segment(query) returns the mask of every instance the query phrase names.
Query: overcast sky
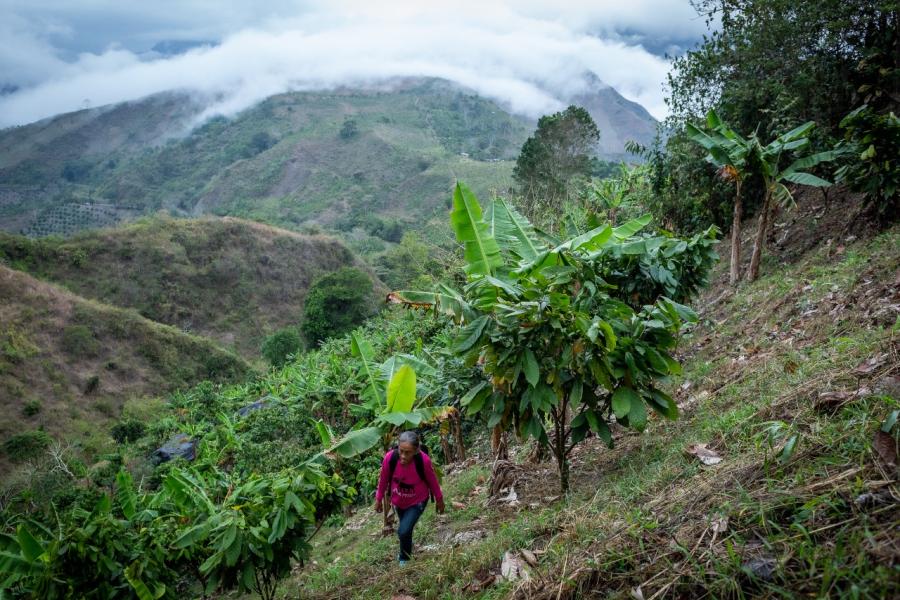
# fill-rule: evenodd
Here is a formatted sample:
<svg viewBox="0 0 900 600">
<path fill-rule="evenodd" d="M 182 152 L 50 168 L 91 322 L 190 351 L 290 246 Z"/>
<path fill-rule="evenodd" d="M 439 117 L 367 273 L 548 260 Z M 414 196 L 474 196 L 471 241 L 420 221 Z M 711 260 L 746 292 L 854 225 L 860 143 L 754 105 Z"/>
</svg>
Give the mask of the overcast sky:
<svg viewBox="0 0 900 600">
<path fill-rule="evenodd" d="M 555 0 L 461 0 L 270 0 L 263 2 L 225 0 L 163 0 L 134 2 L 126 0 L 0 0 L 0 90 L 0 127 L 30 122 L 59 113 L 132 99 L 167 90 L 195 90 L 218 97 L 210 112 L 233 113 L 277 92 L 369 83 L 390 77 L 423 75 L 448 78 L 500 101 L 516 111 L 534 117 L 560 108 L 566 96 L 579 91 L 588 70 L 660 119 L 666 115 L 662 87 L 670 64 L 664 55 L 677 55 L 695 44 L 706 29 L 704 19 L 697 16 L 687 0 Z M 175 55 L 153 51 L 161 42 L 208 42 Z"/>
</svg>

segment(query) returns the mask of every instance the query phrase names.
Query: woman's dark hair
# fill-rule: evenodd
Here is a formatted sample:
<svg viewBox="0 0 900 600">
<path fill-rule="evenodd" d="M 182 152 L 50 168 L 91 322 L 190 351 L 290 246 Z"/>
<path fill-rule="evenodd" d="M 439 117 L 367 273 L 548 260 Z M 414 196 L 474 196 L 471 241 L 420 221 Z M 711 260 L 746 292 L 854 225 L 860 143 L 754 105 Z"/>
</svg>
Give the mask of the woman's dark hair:
<svg viewBox="0 0 900 600">
<path fill-rule="evenodd" d="M 417 433 L 413 431 L 403 431 L 399 436 L 398 440 L 398 444 L 406 442 L 412 444 L 415 448 L 419 448 L 420 444 L 419 437 Z"/>
</svg>

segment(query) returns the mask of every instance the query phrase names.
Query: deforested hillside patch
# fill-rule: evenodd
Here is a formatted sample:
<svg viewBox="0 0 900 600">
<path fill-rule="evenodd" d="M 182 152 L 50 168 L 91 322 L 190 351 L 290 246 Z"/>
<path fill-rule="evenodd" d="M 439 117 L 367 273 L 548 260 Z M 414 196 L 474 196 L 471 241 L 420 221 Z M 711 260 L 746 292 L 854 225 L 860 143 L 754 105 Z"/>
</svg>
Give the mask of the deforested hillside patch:
<svg viewBox="0 0 900 600">
<path fill-rule="evenodd" d="M 299 324 L 306 291 L 316 278 L 346 266 L 360 266 L 352 252 L 332 237 L 303 235 L 237 219 L 206 218 L 197 220 L 181 220 L 155 216 L 122 228 L 95 231 L 65 241 L 55 238 L 34 241 L 15 236 L 0 236 L 0 256 L 9 266 L 62 285 L 76 294 L 115 306 L 133 309 L 146 318 L 176 327 L 185 332 L 208 337 L 250 359 L 258 359 L 260 345 L 265 336 L 281 328 Z M 381 286 L 376 282 L 373 298 L 381 296 Z"/>
<path fill-rule="evenodd" d="M 121 417 L 125 403 L 145 404 L 146 399 L 162 397 L 167 393 L 207 380 L 222 382 L 240 380 L 250 373 L 250 366 L 239 357 L 209 341 L 145 319 L 135 312 L 87 300 L 61 288 L 0 265 L 0 408 L 4 412 L 0 432 L 4 449 L 0 469 L 5 471 L 12 462 L 28 459 L 26 447 L 18 448 L 18 442 L 7 444 L 13 436 L 39 430 L 58 438 L 82 443 L 86 449 L 103 447 L 109 435 L 106 425 Z"/>
</svg>

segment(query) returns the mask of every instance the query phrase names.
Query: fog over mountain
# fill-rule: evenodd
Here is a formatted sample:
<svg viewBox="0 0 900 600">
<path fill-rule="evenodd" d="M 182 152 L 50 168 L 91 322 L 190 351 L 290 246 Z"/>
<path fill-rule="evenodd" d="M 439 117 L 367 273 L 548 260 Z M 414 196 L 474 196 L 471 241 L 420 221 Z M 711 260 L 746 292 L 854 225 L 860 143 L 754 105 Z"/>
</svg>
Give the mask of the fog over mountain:
<svg viewBox="0 0 900 600">
<path fill-rule="evenodd" d="M 496 1 L 435 3 L 394 0 L 386 2 L 328 1 L 223 2 L 162 0 L 151 5 L 97 0 L 69 4 L 55 0 L 0 0 L 0 33 L 5 41 L 0 51 L 0 88 L 12 91 L 0 96 L 0 127 L 24 124 L 63 112 L 124 101 L 167 90 L 195 91 L 213 99 L 205 114 L 233 114 L 275 93 L 368 85 L 390 78 L 413 76 L 438 77 L 454 81 L 498 101 L 517 113 L 533 117 L 561 108 L 591 84 L 583 75 L 590 72 L 659 119 L 665 116 L 662 85 L 670 64 L 663 54 L 676 55 L 694 43 L 706 28 L 686 0 L 635 0 L 626 5 L 581 1 L 560 3 Z"/>
</svg>

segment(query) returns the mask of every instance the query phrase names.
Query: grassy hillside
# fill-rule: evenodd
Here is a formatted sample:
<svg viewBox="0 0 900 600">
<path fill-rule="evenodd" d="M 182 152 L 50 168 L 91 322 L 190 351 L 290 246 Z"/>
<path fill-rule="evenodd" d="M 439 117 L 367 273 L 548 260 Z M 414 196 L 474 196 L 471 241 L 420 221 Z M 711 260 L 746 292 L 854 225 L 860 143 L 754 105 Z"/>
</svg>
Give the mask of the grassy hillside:
<svg viewBox="0 0 900 600">
<path fill-rule="evenodd" d="M 900 229 L 896 227 L 870 239 L 858 239 L 810 201 L 780 222 L 777 243 L 759 281 L 734 290 L 725 286 L 727 265 L 721 265 L 718 281 L 698 304 L 702 324 L 687 336 L 683 348 L 684 373 L 669 385 L 679 403 L 680 418 L 672 423 L 655 417 L 643 435 L 618 427 L 613 451 L 594 438 L 575 452 L 571 497 L 560 498 L 554 465 L 528 460 L 530 446 L 518 447 L 509 481 L 518 495 L 514 502 L 488 497 L 489 449 L 460 468 L 449 469 L 444 482 L 450 514 L 438 518 L 430 507 L 416 530 L 418 553 L 411 568 L 396 569 L 396 538 L 380 538 L 381 521 L 366 507 L 344 525 L 318 535 L 312 563 L 286 590 L 288 597 L 335 599 L 411 596 L 418 599 L 459 598 L 783 598 L 808 597 L 887 598 L 900 595 L 896 435 L 878 434 L 883 422 L 900 407 L 900 271 Z M 500 573 L 506 551 L 525 563 L 530 579 L 506 580 Z M 694 444 L 705 444 L 723 459 L 707 467 L 688 452 Z"/>
<path fill-rule="evenodd" d="M 10 266 L 65 287 L 75 294 L 119 307 L 134 309 L 142 316 L 215 341 L 250 359 L 257 359 L 262 338 L 276 330 L 299 322 L 307 289 L 317 276 L 359 263 L 347 248 L 332 237 L 303 235 L 238 219 L 208 218 L 184 221 L 161 216 L 148 218 L 125 227 L 95 231 L 66 240 L 55 238 L 32 240 L 16 236 L 0 235 L 0 258 Z M 382 290 L 376 286 L 376 297 Z"/>
<path fill-rule="evenodd" d="M 192 385 L 204 380 L 229 381 L 243 379 L 251 370 L 245 361 L 209 341 L 145 319 L 135 312 L 84 299 L 55 285 L 40 281 L 27 274 L 0 265 L 0 407 L 4 414 L 0 428 L 0 439 L 5 444 L 14 435 L 40 428 L 52 435 L 81 444 L 88 455 L 105 445 L 108 435 L 108 424 L 121 417 L 126 404 L 143 415 L 141 407 L 174 390 Z M 9 452 L 5 451 L 0 458 L 0 471 L 9 468 Z"/>
</svg>

